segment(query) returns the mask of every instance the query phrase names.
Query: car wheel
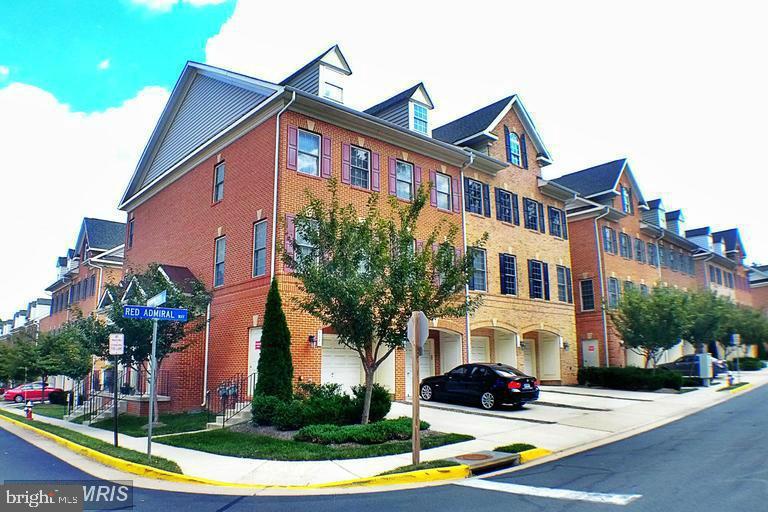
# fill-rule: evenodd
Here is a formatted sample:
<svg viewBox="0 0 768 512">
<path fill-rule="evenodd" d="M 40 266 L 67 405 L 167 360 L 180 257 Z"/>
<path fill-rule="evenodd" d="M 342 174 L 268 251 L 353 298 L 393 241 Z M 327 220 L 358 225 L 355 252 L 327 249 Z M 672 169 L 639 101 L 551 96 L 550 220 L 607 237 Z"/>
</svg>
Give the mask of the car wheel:
<svg viewBox="0 0 768 512">
<path fill-rule="evenodd" d="M 494 395 L 490 391 L 486 391 L 481 395 L 480 400 L 480 404 L 483 409 L 488 410 L 493 409 L 496 405 L 496 400 Z"/>
<path fill-rule="evenodd" d="M 18 403 L 22 403 L 24 400 L 22 395 L 17 395 L 14 399 L 15 402 Z"/>
<path fill-rule="evenodd" d="M 425 401 L 431 401 L 434 397 L 434 392 L 432 386 L 426 384 L 421 387 L 420 392 L 420 398 Z"/>
</svg>

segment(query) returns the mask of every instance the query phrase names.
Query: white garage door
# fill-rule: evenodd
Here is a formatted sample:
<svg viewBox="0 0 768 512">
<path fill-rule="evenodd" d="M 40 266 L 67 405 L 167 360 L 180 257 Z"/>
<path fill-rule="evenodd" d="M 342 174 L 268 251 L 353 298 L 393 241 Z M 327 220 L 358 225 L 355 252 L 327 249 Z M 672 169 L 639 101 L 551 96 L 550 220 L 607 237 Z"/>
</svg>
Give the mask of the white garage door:
<svg viewBox="0 0 768 512">
<path fill-rule="evenodd" d="M 428 339 L 424 345 L 422 354 L 419 358 L 419 380 L 434 375 L 435 362 L 434 358 L 433 343 L 433 339 Z M 406 396 L 410 398 L 412 391 L 412 356 L 410 346 L 410 344 L 406 344 L 406 362 L 405 369 L 406 373 L 405 377 L 406 381 Z"/>
<path fill-rule="evenodd" d="M 363 375 L 361 363 L 358 354 L 352 350 L 342 345 L 338 344 L 336 335 L 329 335 L 325 334 L 322 341 L 321 376 L 321 383 L 337 383 L 342 385 L 343 392 L 351 393 L 351 388 L 362 383 Z"/>
<path fill-rule="evenodd" d="M 473 336 L 471 339 L 470 362 L 475 362 L 479 363 L 486 362 L 490 362 L 489 343 L 489 337 L 477 337 Z"/>
</svg>

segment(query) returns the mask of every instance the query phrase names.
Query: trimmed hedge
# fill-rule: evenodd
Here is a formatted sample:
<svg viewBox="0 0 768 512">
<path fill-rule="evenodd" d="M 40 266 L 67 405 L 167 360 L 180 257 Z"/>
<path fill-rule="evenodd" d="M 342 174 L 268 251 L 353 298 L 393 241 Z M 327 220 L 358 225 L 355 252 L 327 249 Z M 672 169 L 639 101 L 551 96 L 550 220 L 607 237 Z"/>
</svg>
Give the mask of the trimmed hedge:
<svg viewBox="0 0 768 512">
<path fill-rule="evenodd" d="M 683 381 L 682 375 L 678 372 L 664 369 L 648 369 L 632 367 L 591 367 L 578 369 L 578 381 L 580 385 L 595 386 L 616 389 L 636 391 L 640 390 L 655 391 L 664 388 L 669 388 L 677 390 L 681 389 Z"/>
<path fill-rule="evenodd" d="M 294 440 L 323 444 L 333 444 L 354 443 L 366 445 L 383 443 L 388 441 L 412 439 L 412 420 L 406 416 L 392 420 L 383 420 L 375 423 L 340 426 L 328 424 L 312 425 L 304 427 L 294 436 Z M 421 421 L 419 427 L 423 430 L 429 428 L 429 423 Z"/>
<path fill-rule="evenodd" d="M 493 450 L 495 451 L 510 453 L 519 453 L 524 451 L 531 450 L 536 448 L 535 446 L 527 443 L 516 443 L 497 447 Z"/>
<path fill-rule="evenodd" d="M 763 363 L 760 359 L 751 357 L 743 357 L 738 360 L 738 366 L 740 371 L 756 371 L 760 370 L 764 367 Z M 727 361 L 728 369 L 734 371 L 737 369 L 736 359 Z"/>
<path fill-rule="evenodd" d="M 67 405 L 67 395 L 69 395 L 71 401 L 72 399 L 72 392 L 60 391 L 53 391 L 48 394 L 48 399 L 51 404 L 63 405 Z"/>
<path fill-rule="evenodd" d="M 309 425 L 348 425 L 360 422 L 365 390 L 363 385 L 353 388 L 354 395 L 351 397 L 341 391 L 340 385 L 331 383 L 320 385 L 312 383 L 301 383 L 292 400 L 285 401 L 273 396 L 255 395 L 252 402 L 252 413 L 254 425 L 272 425 L 281 430 L 296 430 Z M 391 408 L 391 399 L 387 390 L 378 384 L 374 384 L 371 404 L 370 421 L 375 422 L 384 418 Z"/>
</svg>

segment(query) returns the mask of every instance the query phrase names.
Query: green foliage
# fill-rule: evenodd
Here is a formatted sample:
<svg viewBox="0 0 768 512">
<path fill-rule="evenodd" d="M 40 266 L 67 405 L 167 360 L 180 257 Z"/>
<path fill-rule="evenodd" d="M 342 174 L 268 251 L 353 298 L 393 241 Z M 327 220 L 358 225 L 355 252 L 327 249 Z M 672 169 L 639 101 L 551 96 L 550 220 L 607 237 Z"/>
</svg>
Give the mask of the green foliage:
<svg viewBox="0 0 768 512">
<path fill-rule="evenodd" d="M 727 346 L 732 334 L 737 333 L 741 336 L 741 344 L 762 346 L 764 351 L 765 347 L 764 345 L 768 340 L 768 318 L 759 311 L 754 308 L 738 305 L 728 302 L 725 309 L 725 315 L 720 338 L 721 342 Z"/>
<path fill-rule="evenodd" d="M 749 357 L 743 357 L 738 359 L 738 369 L 741 371 L 758 371 L 764 368 L 763 361 L 757 358 Z M 737 368 L 737 362 L 735 359 L 727 361 L 727 365 L 730 370 L 735 371 Z"/>
<path fill-rule="evenodd" d="M 40 334 L 37 346 L 41 367 L 45 375 L 63 375 L 76 380 L 82 379 L 90 372 L 92 363 L 92 353 L 89 340 L 83 327 L 93 320 L 86 320 L 80 319 L 64 325 L 58 331 Z"/>
<path fill-rule="evenodd" d="M 642 390 L 651 391 L 666 388 L 679 390 L 682 386 L 683 380 L 682 375 L 678 372 L 662 369 L 647 369 L 631 367 L 586 367 L 578 370 L 578 381 L 580 385 L 596 386 L 614 389 L 637 391 Z"/>
<path fill-rule="evenodd" d="M 536 448 L 535 446 L 530 444 L 524 443 L 513 443 L 515 444 L 506 445 L 495 448 L 494 451 L 504 452 L 509 453 L 518 453 Z"/>
<path fill-rule="evenodd" d="M 49 400 L 50 404 L 63 405 L 67 405 L 67 396 L 69 395 L 71 402 L 72 398 L 72 392 L 58 391 L 53 391 L 49 393 Z"/>
<path fill-rule="evenodd" d="M 382 476 L 387 475 L 403 473 L 422 470 L 441 468 L 456 466 L 460 465 L 457 461 L 439 459 L 430 461 L 422 462 L 418 464 L 414 464 L 398 467 L 398 468 L 381 473 L 377 476 Z"/>
<path fill-rule="evenodd" d="M 382 420 L 389 412 L 391 408 L 392 400 L 390 393 L 386 388 L 377 383 L 373 383 L 372 390 L 369 415 L 369 422 L 376 422 Z M 360 421 L 363 412 L 366 390 L 365 386 L 359 385 L 352 388 L 353 394 L 351 407 L 352 411 L 349 419 L 350 423 Z"/>
<path fill-rule="evenodd" d="M 689 296 L 684 292 L 665 287 L 654 287 L 650 294 L 645 295 L 636 290 L 629 290 L 623 296 L 618 308 L 610 312 L 613 323 L 627 347 L 644 356 L 647 367 L 651 362 L 655 365 L 662 353 L 678 344 L 689 326 L 688 314 Z"/>
<path fill-rule="evenodd" d="M 260 356 L 257 370 L 258 376 L 256 387 L 257 393 L 277 397 L 283 400 L 289 400 L 293 393 L 292 389 L 293 369 L 290 347 L 291 336 L 282 306 L 282 302 L 276 280 L 273 278 L 267 298 L 265 309 Z"/>
<path fill-rule="evenodd" d="M 705 346 L 723 337 L 723 331 L 728 321 L 728 309 L 729 301 L 710 291 L 698 291 L 689 293 L 689 301 L 688 312 L 689 324 L 684 335 L 685 339 L 698 346 Z"/>
<path fill-rule="evenodd" d="M 339 444 L 346 443 L 369 444 L 378 444 L 390 441 L 411 439 L 412 433 L 412 418 L 402 417 L 391 420 L 386 420 L 365 424 L 340 426 L 331 424 L 312 425 L 304 427 L 294 436 L 294 440 L 323 444 Z M 429 429 L 429 424 L 421 420 L 420 425 L 421 430 Z"/>
<path fill-rule="evenodd" d="M 263 395 L 259 393 L 255 393 L 252 400 L 252 419 L 254 424 L 264 426 L 272 424 L 276 409 L 285 402 L 275 396 Z"/>
<path fill-rule="evenodd" d="M 442 222 L 431 227 L 427 234 L 417 222 L 427 202 L 428 186 L 421 186 L 412 203 L 404 204 L 390 197 L 388 215 L 380 207 L 378 194 L 371 194 L 365 213 L 358 212 L 352 204 L 340 204 L 335 180 L 328 182 L 332 198 L 325 202 L 308 191 L 308 204 L 294 218 L 295 229 L 312 249 L 303 248 L 293 239 L 283 251 L 283 261 L 299 280 L 304 293 L 297 300 L 299 307 L 336 331 L 340 343 L 358 353 L 365 372 L 366 392 L 361 421 L 367 424 L 374 372 L 395 349 L 404 347 L 408 321 L 413 311 L 423 311 L 428 318 L 447 317 L 461 317 L 479 307 L 480 299 L 476 296 L 466 300 L 463 293 L 472 269 L 471 256 L 456 258 L 454 248 L 459 245 L 459 229 L 454 225 Z M 417 234 L 425 234 L 422 244 L 414 251 Z M 472 245 L 484 246 L 485 237 Z"/>
<path fill-rule="evenodd" d="M 29 381 L 37 379 L 45 374 L 45 370 L 41 364 L 40 356 L 36 342 L 32 335 L 26 331 L 23 331 L 12 334 L 8 340 L 0 342 L 0 380 L 12 380 L 16 382 Z"/>
</svg>

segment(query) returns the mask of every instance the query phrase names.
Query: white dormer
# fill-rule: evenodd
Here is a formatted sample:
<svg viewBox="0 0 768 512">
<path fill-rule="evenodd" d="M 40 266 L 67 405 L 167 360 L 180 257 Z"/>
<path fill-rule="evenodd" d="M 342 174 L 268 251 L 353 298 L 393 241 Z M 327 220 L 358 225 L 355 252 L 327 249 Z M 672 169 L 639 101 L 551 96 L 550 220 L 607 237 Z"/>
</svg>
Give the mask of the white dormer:
<svg viewBox="0 0 768 512">
<path fill-rule="evenodd" d="M 428 117 L 429 113 L 434 107 L 429 97 L 423 84 L 419 84 L 409 100 L 409 128 L 414 131 L 427 135 L 431 135 L 431 128 Z"/>
<path fill-rule="evenodd" d="M 429 112 L 434 106 L 423 84 L 420 83 L 366 110 L 365 113 L 372 115 L 416 132 L 431 136 L 431 126 L 429 120 Z"/>
<path fill-rule="evenodd" d="M 345 80 L 352 72 L 338 45 L 335 45 L 282 81 L 280 85 L 287 85 L 306 92 L 317 95 L 322 98 L 344 104 L 345 90 Z"/>
</svg>

